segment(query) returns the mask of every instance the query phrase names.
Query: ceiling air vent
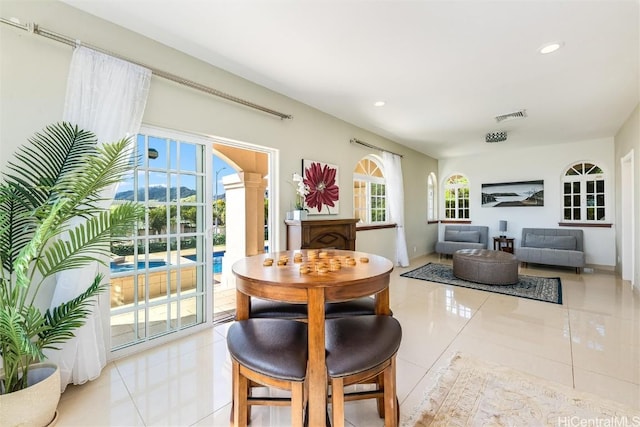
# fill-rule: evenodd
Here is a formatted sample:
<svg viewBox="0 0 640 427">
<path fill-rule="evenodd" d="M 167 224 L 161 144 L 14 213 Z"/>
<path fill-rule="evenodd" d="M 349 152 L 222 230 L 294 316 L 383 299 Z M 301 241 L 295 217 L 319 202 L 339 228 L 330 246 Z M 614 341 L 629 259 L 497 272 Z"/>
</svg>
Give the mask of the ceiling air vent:
<svg viewBox="0 0 640 427">
<path fill-rule="evenodd" d="M 488 143 L 493 143 L 505 141 L 507 138 L 507 132 L 503 131 L 499 131 L 495 132 L 490 132 L 486 134 L 485 141 Z"/>
<path fill-rule="evenodd" d="M 497 123 L 499 123 L 508 120 L 518 119 L 522 119 L 527 117 L 526 110 L 523 109 L 518 111 L 505 114 L 496 116 L 495 119 Z"/>
</svg>

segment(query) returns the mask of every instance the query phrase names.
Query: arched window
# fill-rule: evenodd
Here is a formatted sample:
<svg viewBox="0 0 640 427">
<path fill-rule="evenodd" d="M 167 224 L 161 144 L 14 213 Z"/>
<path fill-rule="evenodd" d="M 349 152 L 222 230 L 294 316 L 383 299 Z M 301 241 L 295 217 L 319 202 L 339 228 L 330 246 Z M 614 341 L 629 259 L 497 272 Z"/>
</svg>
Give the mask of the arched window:
<svg viewBox="0 0 640 427">
<path fill-rule="evenodd" d="M 437 218 L 437 179 L 435 173 L 431 172 L 428 177 L 427 190 L 427 221 L 435 221 Z"/>
<path fill-rule="evenodd" d="M 354 217 L 359 219 L 363 223 L 373 223 L 386 222 L 388 217 L 385 180 L 381 166 L 381 161 L 372 156 L 367 156 L 358 162 L 354 170 L 353 179 L 353 195 Z"/>
<path fill-rule="evenodd" d="M 593 221 L 603 221 L 606 219 L 605 204 L 605 176 L 603 171 L 598 165 L 588 162 L 581 162 L 573 165 L 567 169 L 563 177 L 563 219 L 566 221 L 578 221 L 582 222 Z"/>
<path fill-rule="evenodd" d="M 469 184 L 468 179 L 463 175 L 457 174 L 449 177 L 445 184 L 445 219 L 470 219 L 469 200 Z"/>
</svg>

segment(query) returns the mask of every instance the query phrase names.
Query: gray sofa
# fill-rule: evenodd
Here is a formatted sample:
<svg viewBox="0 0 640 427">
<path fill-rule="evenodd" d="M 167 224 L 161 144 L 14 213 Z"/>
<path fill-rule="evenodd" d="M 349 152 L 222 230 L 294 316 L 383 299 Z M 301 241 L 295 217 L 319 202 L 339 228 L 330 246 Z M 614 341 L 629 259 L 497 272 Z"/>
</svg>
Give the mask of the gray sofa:
<svg viewBox="0 0 640 427">
<path fill-rule="evenodd" d="M 444 240 L 436 242 L 435 251 L 440 255 L 451 255 L 459 249 L 487 249 L 488 245 L 488 226 L 454 225 L 446 225 L 444 232 Z"/>
<path fill-rule="evenodd" d="M 520 247 L 516 249 L 516 253 L 517 259 L 525 265 L 531 263 L 570 267 L 576 268 L 576 273 L 580 273 L 585 264 L 585 255 L 583 247 L 583 230 L 579 229 L 523 228 Z"/>
</svg>

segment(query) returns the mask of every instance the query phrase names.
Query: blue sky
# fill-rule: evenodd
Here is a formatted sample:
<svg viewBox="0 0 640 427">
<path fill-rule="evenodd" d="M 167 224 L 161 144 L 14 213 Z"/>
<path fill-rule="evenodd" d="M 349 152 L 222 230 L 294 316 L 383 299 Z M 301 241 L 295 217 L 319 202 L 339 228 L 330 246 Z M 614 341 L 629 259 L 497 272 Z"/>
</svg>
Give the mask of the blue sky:
<svg viewBox="0 0 640 427">
<path fill-rule="evenodd" d="M 158 169 L 167 170 L 165 169 L 196 172 L 196 160 L 197 144 L 150 136 L 148 139 L 150 152 L 152 151 L 158 155 L 154 158 L 146 156 L 144 145 L 145 135 L 137 135 L 138 154 L 143 162 L 148 161 L 148 167 L 159 170 L 150 173 L 150 185 L 154 186 L 158 185 L 167 186 L 167 176 L 165 172 Z M 214 186 L 212 190 L 212 194 L 224 195 L 224 187 L 221 183 L 223 177 L 235 173 L 235 170 L 222 159 L 214 155 L 213 160 L 213 167 L 214 175 L 217 171 L 217 194 Z M 127 191 L 133 189 L 133 182 L 129 179 L 118 186 L 117 192 Z M 182 180 L 181 184 L 190 187 L 195 188 L 195 178 L 192 179 L 188 174 L 184 174 Z M 178 150 L 180 153 L 180 164 L 178 164 Z M 171 181 L 170 186 L 174 186 L 177 184 Z M 215 181 L 215 175 L 210 178 Z"/>
</svg>

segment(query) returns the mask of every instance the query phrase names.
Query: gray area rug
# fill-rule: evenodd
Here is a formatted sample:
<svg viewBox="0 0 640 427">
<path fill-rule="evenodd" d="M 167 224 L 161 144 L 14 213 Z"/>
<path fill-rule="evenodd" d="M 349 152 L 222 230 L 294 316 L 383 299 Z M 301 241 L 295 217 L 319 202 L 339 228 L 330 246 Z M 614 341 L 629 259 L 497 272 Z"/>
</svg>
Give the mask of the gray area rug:
<svg viewBox="0 0 640 427">
<path fill-rule="evenodd" d="M 560 278 L 539 277 L 535 276 L 519 275 L 519 282 L 513 285 L 489 285 L 471 282 L 454 277 L 451 265 L 432 263 L 428 264 L 408 272 L 401 274 L 401 276 L 411 278 L 457 286 L 514 296 L 552 303 L 558 304 L 562 304 L 562 294 Z"/>
</svg>

